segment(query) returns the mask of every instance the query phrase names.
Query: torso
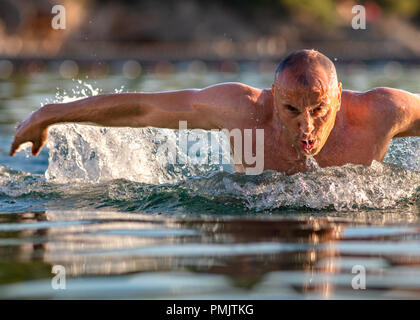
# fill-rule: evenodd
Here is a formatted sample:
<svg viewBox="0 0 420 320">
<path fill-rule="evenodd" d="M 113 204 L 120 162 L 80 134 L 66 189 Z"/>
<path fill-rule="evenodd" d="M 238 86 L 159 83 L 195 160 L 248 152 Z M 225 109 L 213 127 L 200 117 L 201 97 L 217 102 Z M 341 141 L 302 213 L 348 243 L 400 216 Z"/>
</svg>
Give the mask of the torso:
<svg viewBox="0 0 420 320">
<path fill-rule="evenodd" d="M 335 125 L 329 136 L 327 141 L 323 148 L 314 158 L 321 167 L 334 166 L 340 166 L 348 163 L 357 164 L 370 165 L 373 160 L 382 161 L 387 151 L 390 141 L 392 137 L 384 130 L 377 130 L 378 124 L 374 123 L 374 117 L 363 99 L 360 99 L 360 93 L 343 90 L 341 108 L 337 115 Z M 303 172 L 307 170 L 306 159 L 300 156 L 282 132 L 281 125 L 272 118 L 260 124 L 256 123 L 252 129 L 264 129 L 264 170 L 275 170 L 289 174 L 293 174 L 299 172 Z M 243 171 L 244 167 L 254 167 L 254 164 L 251 165 L 244 163 L 236 167 L 238 171 Z M 266 99 L 266 109 L 273 105 L 271 99 Z"/>
</svg>

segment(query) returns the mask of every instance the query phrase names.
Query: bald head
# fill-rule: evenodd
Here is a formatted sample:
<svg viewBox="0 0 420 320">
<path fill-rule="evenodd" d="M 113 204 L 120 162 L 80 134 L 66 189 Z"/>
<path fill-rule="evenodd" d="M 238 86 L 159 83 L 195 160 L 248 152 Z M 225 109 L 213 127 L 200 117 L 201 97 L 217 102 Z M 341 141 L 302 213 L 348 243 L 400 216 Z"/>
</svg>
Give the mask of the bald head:
<svg viewBox="0 0 420 320">
<path fill-rule="evenodd" d="M 292 53 L 282 60 L 276 72 L 275 80 L 272 86 L 273 104 L 279 121 L 282 125 L 282 130 L 299 152 L 303 153 L 305 156 L 318 154 L 325 144 L 329 135 L 335 124 L 336 116 L 341 106 L 341 83 L 338 83 L 334 63 L 324 55 L 314 50 L 300 50 Z"/>
<path fill-rule="evenodd" d="M 275 82 L 281 83 L 287 81 L 289 86 L 300 86 L 313 88 L 316 87 L 322 87 L 318 89 L 324 90 L 337 83 L 336 69 L 332 61 L 327 57 L 321 53 L 315 50 L 299 50 L 293 52 L 284 58 L 280 63 L 276 71 L 275 78 Z"/>
</svg>

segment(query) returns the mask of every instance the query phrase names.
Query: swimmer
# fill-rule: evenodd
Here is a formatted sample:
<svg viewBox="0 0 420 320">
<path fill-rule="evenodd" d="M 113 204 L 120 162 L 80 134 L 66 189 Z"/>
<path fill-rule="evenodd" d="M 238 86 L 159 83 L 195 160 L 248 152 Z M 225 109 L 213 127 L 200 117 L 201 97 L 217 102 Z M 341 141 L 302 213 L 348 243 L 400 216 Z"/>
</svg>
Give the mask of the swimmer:
<svg viewBox="0 0 420 320">
<path fill-rule="evenodd" d="M 370 165 L 373 160 L 383 161 L 392 137 L 420 136 L 420 96 L 402 90 L 382 87 L 363 92 L 343 90 L 332 61 L 320 52 L 313 50 L 299 50 L 290 54 L 281 61 L 276 71 L 271 89 L 258 89 L 239 83 L 221 83 L 206 88 L 147 93 L 129 93 L 103 94 L 68 103 L 48 104 L 37 110 L 19 125 L 9 153 L 14 156 L 21 144 L 32 141 L 32 155 L 38 155 L 47 140 L 49 126 L 60 123 L 80 123 L 120 127 L 153 127 L 178 129 L 179 121 L 187 121 L 188 129 L 241 129 L 264 130 L 264 170 L 270 169 L 290 174 L 306 171 L 306 159 L 313 156 L 320 167 L 340 166 L 348 163 Z M 248 166 L 243 162 L 242 167 Z"/>
</svg>

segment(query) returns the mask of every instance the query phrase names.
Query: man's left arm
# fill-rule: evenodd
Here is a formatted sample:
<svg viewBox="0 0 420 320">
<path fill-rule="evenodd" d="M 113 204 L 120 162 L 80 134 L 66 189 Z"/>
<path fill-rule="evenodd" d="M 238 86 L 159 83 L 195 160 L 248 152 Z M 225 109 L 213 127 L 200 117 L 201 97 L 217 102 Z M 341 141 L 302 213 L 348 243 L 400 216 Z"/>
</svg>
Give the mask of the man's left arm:
<svg viewBox="0 0 420 320">
<path fill-rule="evenodd" d="M 376 88 L 370 91 L 370 100 L 378 112 L 374 112 L 377 123 L 379 120 L 379 126 L 383 128 L 389 128 L 385 130 L 393 137 L 397 137 L 420 136 L 420 94 L 414 94 L 403 90 L 390 88 Z"/>
<path fill-rule="evenodd" d="M 397 107 L 402 109 L 403 116 L 405 116 L 405 119 L 402 119 L 402 122 L 399 131 L 394 137 L 420 136 L 420 94 L 412 94 L 408 92 L 402 91 L 405 96 L 402 100 L 402 102 L 407 102 L 403 104 L 398 103 Z"/>
</svg>

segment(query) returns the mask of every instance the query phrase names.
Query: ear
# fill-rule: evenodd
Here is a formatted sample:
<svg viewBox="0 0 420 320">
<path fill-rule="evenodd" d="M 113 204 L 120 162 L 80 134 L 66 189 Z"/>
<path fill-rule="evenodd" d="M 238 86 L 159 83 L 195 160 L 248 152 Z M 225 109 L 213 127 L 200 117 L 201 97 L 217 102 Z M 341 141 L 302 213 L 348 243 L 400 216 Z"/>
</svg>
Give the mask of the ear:
<svg viewBox="0 0 420 320">
<path fill-rule="evenodd" d="M 274 84 L 274 82 L 271 87 L 271 92 L 274 97 L 274 86 L 275 88 Z"/>
<path fill-rule="evenodd" d="M 337 104 L 337 111 L 339 111 L 341 107 L 341 101 L 342 87 L 342 83 L 340 82 L 338 82 L 338 94 L 337 101 L 338 99 Z"/>
</svg>

